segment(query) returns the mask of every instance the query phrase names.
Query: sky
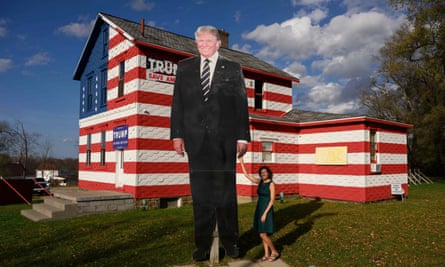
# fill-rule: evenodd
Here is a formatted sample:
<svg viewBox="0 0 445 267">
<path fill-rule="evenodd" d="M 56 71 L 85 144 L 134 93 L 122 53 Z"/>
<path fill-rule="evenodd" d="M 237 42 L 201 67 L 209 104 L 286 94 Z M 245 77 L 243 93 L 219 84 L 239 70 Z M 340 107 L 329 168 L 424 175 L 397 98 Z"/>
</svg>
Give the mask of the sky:
<svg viewBox="0 0 445 267">
<path fill-rule="evenodd" d="M 168 31 L 191 37 L 199 25 L 211 25 L 229 32 L 229 48 L 252 54 L 297 77 L 301 82 L 293 85 L 294 108 L 305 110 L 336 113 L 356 113 L 360 111 L 359 100 L 361 90 L 368 88 L 369 80 L 377 71 L 378 65 L 377 57 L 379 50 L 406 19 L 404 14 L 387 6 L 386 0 L 254 0 L 250 1 L 228 0 L 223 1 L 197 0 L 68 0 L 61 1 L 44 0 L 13 0 L 0 3 L 0 121 L 7 121 L 12 125 L 21 122 L 27 132 L 40 134 L 42 142 L 51 145 L 50 156 L 58 158 L 77 158 L 80 82 L 73 80 L 73 74 L 98 13 L 102 12 L 140 23 L 143 18 L 146 24 Z"/>
</svg>

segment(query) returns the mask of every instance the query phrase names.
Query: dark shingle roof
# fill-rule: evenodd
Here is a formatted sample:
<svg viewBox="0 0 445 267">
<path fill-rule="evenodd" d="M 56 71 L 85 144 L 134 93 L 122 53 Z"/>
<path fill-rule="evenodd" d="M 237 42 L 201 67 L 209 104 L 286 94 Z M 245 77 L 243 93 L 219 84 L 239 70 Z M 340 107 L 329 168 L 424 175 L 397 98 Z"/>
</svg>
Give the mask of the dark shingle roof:
<svg viewBox="0 0 445 267">
<path fill-rule="evenodd" d="M 307 111 L 294 109 L 284 115 L 283 118 L 284 119 L 295 122 L 304 122 L 323 121 L 339 119 L 357 117 L 359 117 L 359 115 L 353 114 L 338 114 L 321 112 Z"/>
<path fill-rule="evenodd" d="M 141 34 L 141 24 L 117 17 L 107 14 L 99 13 L 104 19 L 108 20 L 123 30 L 136 40 L 143 43 L 152 44 L 162 47 L 183 52 L 188 54 L 197 55 L 198 53 L 196 46 L 195 40 L 192 38 L 170 32 L 146 25 L 144 25 L 144 35 Z M 275 76 L 279 76 L 285 79 L 293 81 L 299 81 L 297 78 L 279 69 L 268 63 L 257 58 L 252 55 L 243 52 L 221 47 L 219 51 L 221 55 L 235 61 L 239 62 L 242 66 L 274 75 Z"/>
<path fill-rule="evenodd" d="M 270 120 L 284 122 L 298 123 L 315 122 L 342 119 L 359 117 L 363 117 L 362 115 L 352 114 L 339 114 L 320 112 L 300 110 L 296 109 L 292 109 L 292 110 L 285 114 L 281 117 L 276 117 L 266 116 L 258 114 L 250 114 L 252 118 L 254 118 L 266 120 Z"/>
<path fill-rule="evenodd" d="M 318 124 L 321 123 L 323 124 L 328 123 L 338 123 L 347 121 L 351 122 L 352 121 L 356 122 L 361 121 L 376 122 L 382 124 L 390 125 L 407 129 L 412 128 L 412 125 L 401 122 L 391 121 L 370 117 L 365 115 L 355 114 L 338 114 L 322 112 L 300 110 L 296 109 L 292 109 L 292 110 L 285 114 L 281 117 L 277 117 L 267 116 L 259 114 L 250 114 L 250 117 L 255 120 L 283 123 L 289 123 L 293 125 L 310 125 L 314 123 Z"/>
</svg>

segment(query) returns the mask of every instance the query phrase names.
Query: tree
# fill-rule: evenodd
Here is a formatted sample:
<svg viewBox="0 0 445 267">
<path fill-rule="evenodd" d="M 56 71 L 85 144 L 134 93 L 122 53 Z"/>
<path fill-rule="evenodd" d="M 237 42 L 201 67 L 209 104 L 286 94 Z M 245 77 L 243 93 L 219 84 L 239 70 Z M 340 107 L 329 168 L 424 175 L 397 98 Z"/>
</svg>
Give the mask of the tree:
<svg viewBox="0 0 445 267">
<path fill-rule="evenodd" d="M 13 137 L 12 130 L 8 122 L 6 121 L 0 121 L 0 152 L 6 153 L 7 154 L 10 150 L 11 146 L 13 142 Z"/>
<path fill-rule="evenodd" d="M 50 157 L 51 152 L 53 147 L 53 143 L 51 141 L 47 136 L 40 145 L 41 151 L 41 160 L 43 161 L 40 163 L 44 165 L 47 164 Z"/>
<path fill-rule="evenodd" d="M 39 134 L 35 133 L 31 133 L 26 130 L 22 122 L 16 121 L 15 128 L 9 128 L 7 133 L 12 137 L 9 149 L 9 153 L 17 159 L 16 161 L 24 166 L 24 171 L 23 175 L 24 177 L 28 174 L 26 172 L 31 170 L 27 169 L 28 160 L 34 148 L 37 144 Z"/>
<path fill-rule="evenodd" d="M 445 168 L 445 41 L 445 2 L 432 0 L 389 0 L 390 4 L 395 8 L 406 8 L 407 22 L 388 40 L 380 51 L 379 57 L 381 65 L 378 73 L 373 79 L 371 89 L 364 92 L 360 102 L 368 109 L 368 113 L 379 118 L 406 122 L 414 125 L 412 150 L 410 152 L 410 161 L 411 167 L 422 168 L 431 174 L 445 174 Z"/>
</svg>

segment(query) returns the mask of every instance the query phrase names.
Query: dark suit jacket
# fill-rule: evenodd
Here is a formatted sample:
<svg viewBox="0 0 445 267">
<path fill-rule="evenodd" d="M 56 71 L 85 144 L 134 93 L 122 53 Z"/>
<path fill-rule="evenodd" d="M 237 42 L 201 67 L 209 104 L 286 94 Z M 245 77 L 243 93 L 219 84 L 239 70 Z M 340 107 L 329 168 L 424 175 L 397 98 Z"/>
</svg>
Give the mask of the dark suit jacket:
<svg viewBox="0 0 445 267">
<path fill-rule="evenodd" d="M 237 140 L 243 140 L 250 141 L 250 136 L 248 116 L 248 108 L 244 78 L 239 64 L 220 56 L 217 61 L 213 75 L 208 101 L 204 103 L 200 83 L 200 57 L 198 56 L 180 61 L 178 65 L 171 112 L 171 139 L 178 138 L 184 138 L 185 148 L 189 156 L 199 151 L 206 132 L 210 140 L 227 142 L 235 144 Z"/>
</svg>

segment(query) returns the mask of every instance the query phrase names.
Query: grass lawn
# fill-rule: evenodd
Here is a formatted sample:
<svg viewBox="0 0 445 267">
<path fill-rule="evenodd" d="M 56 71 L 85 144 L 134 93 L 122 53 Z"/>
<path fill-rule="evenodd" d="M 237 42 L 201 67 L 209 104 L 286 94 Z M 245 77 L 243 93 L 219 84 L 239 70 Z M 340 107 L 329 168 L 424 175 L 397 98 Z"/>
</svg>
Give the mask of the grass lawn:
<svg viewBox="0 0 445 267">
<path fill-rule="evenodd" d="M 396 200 L 365 204 L 347 203 L 308 199 L 292 199 L 275 205 L 276 217 L 276 233 L 272 236 L 282 255 L 282 260 L 292 266 L 445 266 L 445 181 L 436 183 L 410 186 L 408 199 L 401 201 Z M 193 249 L 193 223 L 191 206 L 171 209 L 135 210 L 82 217 L 59 221 L 35 223 L 21 216 L 19 210 L 30 208 L 24 204 L 0 206 L 0 266 L 166 266 L 192 264 L 191 255 Z M 262 247 L 259 237 L 251 228 L 255 203 L 241 204 L 239 210 L 240 232 L 240 243 L 242 258 L 254 260 L 262 256 Z M 224 258 L 221 265 L 232 259 Z"/>
</svg>

